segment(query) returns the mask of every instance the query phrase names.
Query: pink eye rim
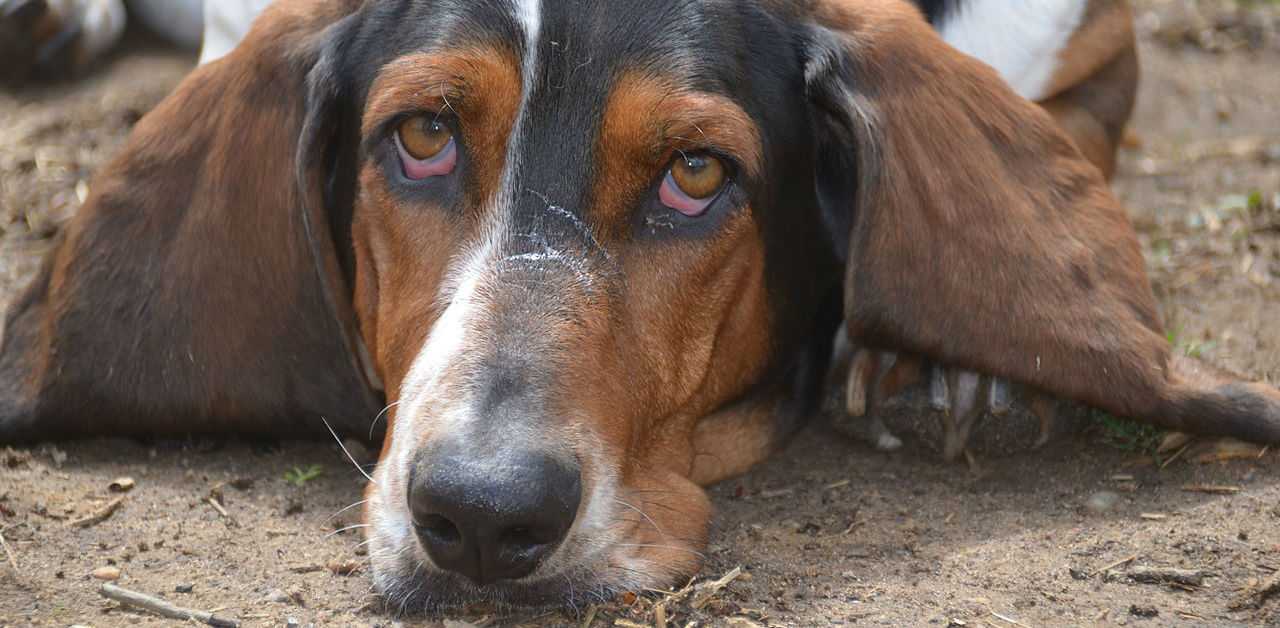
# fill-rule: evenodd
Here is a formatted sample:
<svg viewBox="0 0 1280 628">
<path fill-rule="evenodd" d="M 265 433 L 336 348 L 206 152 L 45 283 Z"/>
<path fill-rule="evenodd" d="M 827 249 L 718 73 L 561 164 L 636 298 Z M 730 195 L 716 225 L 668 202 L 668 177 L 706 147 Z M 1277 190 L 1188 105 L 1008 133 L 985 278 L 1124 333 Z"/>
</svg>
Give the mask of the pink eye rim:
<svg viewBox="0 0 1280 628">
<path fill-rule="evenodd" d="M 398 131 L 392 135 L 402 166 L 402 172 L 406 178 L 416 181 L 426 180 L 430 178 L 449 174 L 455 169 L 458 159 L 457 141 L 456 136 L 450 138 L 446 146 L 435 155 L 427 159 L 417 159 L 406 149 Z"/>
<path fill-rule="evenodd" d="M 705 214 L 711 205 L 720 195 L 723 189 L 702 199 L 693 198 L 683 191 L 675 181 L 672 172 L 668 169 L 658 189 L 658 199 L 665 206 L 691 218 L 695 218 Z"/>
</svg>

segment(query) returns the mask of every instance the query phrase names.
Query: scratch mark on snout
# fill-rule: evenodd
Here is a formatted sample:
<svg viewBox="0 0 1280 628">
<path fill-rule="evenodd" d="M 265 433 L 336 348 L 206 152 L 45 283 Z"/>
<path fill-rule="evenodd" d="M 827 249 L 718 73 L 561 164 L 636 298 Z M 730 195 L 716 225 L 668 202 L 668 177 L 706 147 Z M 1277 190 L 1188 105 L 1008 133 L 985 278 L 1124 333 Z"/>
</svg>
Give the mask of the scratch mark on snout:
<svg viewBox="0 0 1280 628">
<path fill-rule="evenodd" d="M 595 249 L 607 259 L 611 259 L 609 252 L 600 244 L 590 226 L 577 215 L 564 207 L 555 203 L 546 195 L 532 188 L 526 188 L 526 192 L 535 196 L 545 204 L 547 210 L 553 214 L 569 221 L 581 235 L 592 243 Z"/>
</svg>

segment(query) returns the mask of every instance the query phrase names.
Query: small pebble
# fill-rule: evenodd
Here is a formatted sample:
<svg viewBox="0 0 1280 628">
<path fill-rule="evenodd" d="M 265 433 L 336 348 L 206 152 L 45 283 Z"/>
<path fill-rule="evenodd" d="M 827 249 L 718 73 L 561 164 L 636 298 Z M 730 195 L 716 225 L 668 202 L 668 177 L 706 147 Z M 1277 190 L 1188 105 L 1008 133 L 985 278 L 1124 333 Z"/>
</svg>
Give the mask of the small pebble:
<svg viewBox="0 0 1280 628">
<path fill-rule="evenodd" d="M 121 575 L 121 569 L 117 567 L 111 567 L 109 566 L 96 569 L 91 573 L 92 577 L 102 580 L 113 581 L 119 579 Z"/>
<path fill-rule="evenodd" d="M 299 606 L 305 606 L 305 601 L 300 590 L 292 590 L 288 592 L 278 589 L 273 589 L 265 596 L 264 601 L 270 603 L 278 603 L 291 604 Z"/>
<path fill-rule="evenodd" d="M 1146 604 L 1132 604 L 1129 609 L 1129 614 L 1139 617 L 1149 618 L 1158 616 L 1159 612 L 1154 605 Z"/>
<path fill-rule="evenodd" d="M 297 618 L 292 616 L 287 618 L 286 623 L 286 628 L 298 628 L 300 624 L 300 620 Z"/>
<path fill-rule="evenodd" d="M 1095 513 L 1100 513 L 1105 512 L 1113 508 L 1119 500 L 1119 494 L 1111 491 L 1098 491 L 1085 500 L 1084 507 L 1088 510 Z"/>
<path fill-rule="evenodd" d="M 111 482 L 108 487 L 111 492 L 125 492 L 134 488 L 135 482 L 133 478 L 129 477 L 120 477 Z"/>
<path fill-rule="evenodd" d="M 194 584 L 183 584 L 175 586 L 175 592 L 180 593 L 191 593 L 194 588 Z"/>
</svg>

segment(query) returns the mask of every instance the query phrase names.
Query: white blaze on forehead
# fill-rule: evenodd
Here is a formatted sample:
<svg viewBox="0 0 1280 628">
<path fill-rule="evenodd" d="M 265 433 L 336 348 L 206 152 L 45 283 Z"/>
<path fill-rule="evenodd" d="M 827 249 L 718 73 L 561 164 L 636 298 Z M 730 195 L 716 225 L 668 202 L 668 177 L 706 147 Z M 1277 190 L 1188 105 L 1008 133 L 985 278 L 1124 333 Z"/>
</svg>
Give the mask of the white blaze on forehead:
<svg viewBox="0 0 1280 628">
<path fill-rule="evenodd" d="M 938 29 L 942 37 L 954 47 L 992 66 L 1018 94 L 1030 100 L 1039 100 L 1052 95 L 1045 93 L 1059 65 L 1059 55 L 1081 23 L 1088 0 L 963 0 L 944 17 Z"/>
<path fill-rule="evenodd" d="M 523 134 L 528 106 L 531 100 L 534 89 L 537 72 L 539 41 L 541 30 L 541 0 L 511 0 L 514 18 L 524 33 L 525 43 L 523 48 L 524 56 L 522 60 L 522 97 L 507 148 L 506 161 L 500 183 L 502 197 L 499 201 L 500 208 L 508 210 L 519 192 L 513 188 L 518 184 L 520 140 Z"/>
<path fill-rule="evenodd" d="M 528 55 L 526 61 L 534 57 L 541 28 L 541 0 L 513 0 L 518 20 L 523 28 L 526 39 L 526 50 Z"/>
</svg>

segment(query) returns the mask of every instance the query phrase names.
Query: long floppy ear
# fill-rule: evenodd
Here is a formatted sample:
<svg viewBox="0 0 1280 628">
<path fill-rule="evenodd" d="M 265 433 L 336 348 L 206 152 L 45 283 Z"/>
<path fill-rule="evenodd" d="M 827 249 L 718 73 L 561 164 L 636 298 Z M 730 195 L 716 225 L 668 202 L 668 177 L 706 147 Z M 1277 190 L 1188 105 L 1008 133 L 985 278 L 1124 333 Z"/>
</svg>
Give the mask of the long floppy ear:
<svg viewBox="0 0 1280 628">
<path fill-rule="evenodd" d="M 1249 383 L 1189 358 L 1171 356 L 1133 229 L 1100 175 L 1039 107 L 1014 95 L 992 69 L 944 44 L 911 3 L 895 0 L 820 0 L 815 7 L 807 83 L 827 140 L 819 185 L 824 204 L 848 227 L 845 310 L 848 332 L 855 343 L 910 351 L 1013 380 L 1113 412 L 1188 431 L 1223 433 L 1262 442 L 1280 442 L 1280 394 L 1268 387 Z"/>
<path fill-rule="evenodd" d="M 136 127 L 126 147 L 96 179 L 89 200 L 71 223 L 40 274 L 9 312 L 0 357 L 0 441 L 85 435 L 214 432 L 296 435 L 326 433 L 322 416 L 341 432 L 366 435 L 379 403 L 361 366 L 359 342 L 326 210 L 349 199 L 338 175 L 319 171 L 341 165 L 343 151 L 329 148 L 335 127 L 328 112 L 334 92 L 331 48 L 355 19 L 356 0 L 284 1 L 271 7 L 232 55 L 198 69 Z"/>
</svg>

